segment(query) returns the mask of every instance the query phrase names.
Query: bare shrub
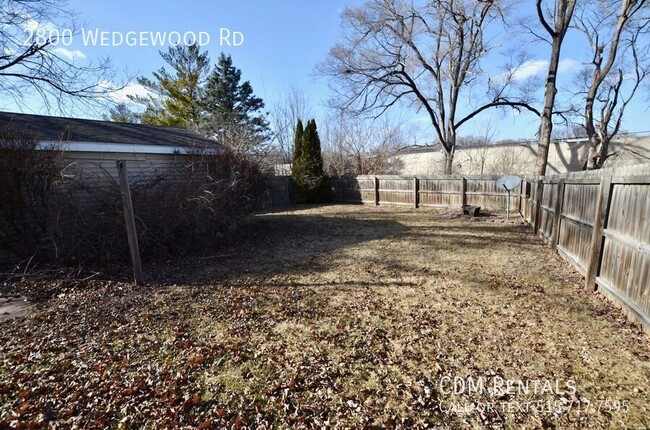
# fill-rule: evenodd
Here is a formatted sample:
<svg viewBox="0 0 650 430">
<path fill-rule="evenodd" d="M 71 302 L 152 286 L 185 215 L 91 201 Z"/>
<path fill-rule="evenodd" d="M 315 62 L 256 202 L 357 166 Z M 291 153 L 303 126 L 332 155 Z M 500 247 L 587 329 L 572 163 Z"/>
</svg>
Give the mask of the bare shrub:
<svg viewBox="0 0 650 430">
<path fill-rule="evenodd" d="M 144 261 L 187 254 L 208 248 L 217 248 L 227 242 L 234 234 L 238 220 L 257 208 L 265 188 L 265 182 L 258 166 L 242 154 L 227 151 L 219 153 L 197 152 L 177 157 L 176 166 L 153 176 L 132 175 L 130 184 L 141 254 Z M 69 264 L 80 262 L 104 268 L 127 262 L 129 258 L 119 186 L 113 177 L 106 172 L 101 180 L 91 180 L 82 176 L 66 184 L 65 193 L 72 196 L 61 201 L 78 201 L 82 195 L 88 204 L 71 208 L 64 205 L 61 210 L 67 213 L 68 223 L 59 223 L 58 245 Z"/>
<path fill-rule="evenodd" d="M 265 188 L 265 182 L 257 164 L 253 162 L 244 154 L 229 151 L 216 154 L 212 153 L 194 153 L 182 160 L 183 164 L 177 177 L 157 177 L 134 186 L 133 195 L 135 203 L 134 210 L 142 227 L 140 237 L 143 252 L 152 257 L 169 254 L 184 254 L 196 249 L 217 247 L 235 233 L 237 221 L 258 207 Z"/>
<path fill-rule="evenodd" d="M 326 132 L 326 143 L 323 155 L 327 174 L 331 176 L 350 176 L 394 173 L 393 157 L 399 148 L 406 146 L 406 134 L 402 124 L 386 118 L 379 120 L 371 120 L 340 113 L 338 115 L 329 119 Z"/>
<path fill-rule="evenodd" d="M 2 156 L 0 160 L 0 247 L 10 252 L 17 260 L 52 263 L 107 270 L 114 265 L 128 262 L 129 258 L 119 186 L 114 175 L 99 168 L 75 170 L 63 164 L 61 150 L 38 148 L 36 138 L 11 130 L 3 130 L 0 139 Z M 221 246 L 233 236 L 238 220 L 258 207 L 265 192 L 266 182 L 257 164 L 244 155 L 230 151 L 217 152 L 213 150 L 176 156 L 174 165 L 155 174 L 131 172 L 130 184 L 142 257 L 146 261 L 180 255 Z"/>
<path fill-rule="evenodd" d="M 62 161 L 62 151 L 54 146 L 37 150 L 38 142 L 35 136 L 17 129 L 10 124 L 0 128 L 0 248 L 18 258 L 28 258 L 35 255 L 42 255 L 52 248 L 53 242 L 50 226 L 51 222 L 51 190 L 61 181 Z"/>
</svg>

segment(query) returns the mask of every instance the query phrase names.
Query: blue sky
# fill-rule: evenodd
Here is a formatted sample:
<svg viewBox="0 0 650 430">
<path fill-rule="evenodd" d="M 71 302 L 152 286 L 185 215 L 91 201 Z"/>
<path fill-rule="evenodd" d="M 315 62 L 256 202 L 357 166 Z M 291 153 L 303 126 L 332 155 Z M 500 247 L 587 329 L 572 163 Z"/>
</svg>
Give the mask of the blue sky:
<svg viewBox="0 0 650 430">
<path fill-rule="evenodd" d="M 232 55 L 235 65 L 243 71 L 244 78 L 251 81 L 256 92 L 265 99 L 272 99 L 284 87 L 295 85 L 316 100 L 325 95 L 326 85 L 312 76 L 315 64 L 322 61 L 337 37 L 339 26 L 339 15 L 345 4 L 355 4 L 340 0 L 317 2 L 292 1 L 288 0 L 268 1 L 255 0 L 237 1 L 228 0 L 132 1 L 119 0 L 108 2 L 73 0 L 69 4 L 78 12 L 86 27 L 112 31 L 177 31 L 208 32 L 212 38 L 207 48 L 212 59 L 216 59 L 221 51 Z M 128 67 L 129 71 L 149 74 L 162 64 L 156 47 L 123 47 L 118 48 L 108 47 L 85 47 L 87 57 L 98 55 L 109 55 L 117 66 Z M 219 37 L 221 27 L 240 32 L 244 35 L 244 43 L 240 46 L 220 46 Z"/>
<path fill-rule="evenodd" d="M 265 100 L 268 109 L 282 92 L 292 86 L 301 90 L 308 98 L 316 115 L 323 115 L 325 102 L 329 95 L 326 79 L 314 75 L 314 67 L 326 58 L 328 51 L 340 38 L 340 14 L 345 6 L 361 5 L 363 0 L 330 0 L 326 1 L 270 0 L 192 0 L 158 1 L 114 0 L 110 2 L 90 0 L 68 0 L 69 7 L 78 13 L 78 19 L 86 31 L 134 32 L 208 32 L 211 40 L 206 48 L 214 60 L 222 51 L 232 55 L 234 64 L 243 71 L 243 78 L 250 81 L 256 93 Z M 72 46 L 65 47 L 80 60 L 109 56 L 116 67 L 131 74 L 148 76 L 163 64 L 158 51 L 165 48 L 150 46 L 100 46 L 84 45 L 81 36 L 75 36 Z M 465 134 L 480 134 L 487 123 L 491 123 L 497 139 L 532 139 L 539 120 L 532 115 L 493 111 L 481 115 L 461 131 Z M 585 58 L 577 36 L 571 36 L 563 51 L 564 85 L 568 85 L 572 75 L 579 69 L 581 58 Z M 645 131 L 646 94 L 639 94 L 636 105 L 630 108 L 625 127 L 628 131 Z M 522 74 L 544 74 L 546 66 L 547 48 L 542 44 L 530 46 L 530 60 Z M 242 46 L 219 46 L 220 28 L 241 32 L 245 36 Z M 427 120 L 410 112 L 411 122 L 423 128 L 419 134 L 422 140 L 434 138 L 431 129 L 427 130 Z M 42 112 L 42 107 L 36 101 L 23 111 Z M 500 38 L 505 43 L 514 41 L 511 34 L 501 34 Z M 75 116 L 98 116 L 94 113 L 75 112 Z M 127 87 L 128 92 L 139 92 L 137 85 Z M 14 106 L 4 106 L 5 110 L 19 110 Z M 410 117 L 402 111 L 400 117 Z"/>
</svg>

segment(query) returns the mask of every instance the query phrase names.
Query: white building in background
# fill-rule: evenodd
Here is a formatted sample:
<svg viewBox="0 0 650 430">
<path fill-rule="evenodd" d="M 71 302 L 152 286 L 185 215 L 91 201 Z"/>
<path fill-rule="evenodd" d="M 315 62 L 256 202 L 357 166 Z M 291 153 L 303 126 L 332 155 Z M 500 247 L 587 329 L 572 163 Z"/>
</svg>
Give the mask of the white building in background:
<svg viewBox="0 0 650 430">
<path fill-rule="evenodd" d="M 523 142 L 521 143 L 507 143 L 476 147 L 457 148 L 454 158 L 454 173 L 467 175 L 496 174 L 534 174 L 538 145 L 533 142 Z M 394 157 L 393 164 L 395 173 L 406 176 L 420 175 L 422 176 L 443 174 L 445 155 L 444 151 L 435 147 L 413 147 L 401 150 Z M 569 139 L 551 143 L 549 151 L 547 173 L 551 174 L 582 170 L 589 148 L 587 139 Z M 605 167 L 650 163 L 650 135 L 639 135 L 629 134 L 618 136 L 613 143 L 610 152 L 614 154 L 606 161 Z"/>
</svg>

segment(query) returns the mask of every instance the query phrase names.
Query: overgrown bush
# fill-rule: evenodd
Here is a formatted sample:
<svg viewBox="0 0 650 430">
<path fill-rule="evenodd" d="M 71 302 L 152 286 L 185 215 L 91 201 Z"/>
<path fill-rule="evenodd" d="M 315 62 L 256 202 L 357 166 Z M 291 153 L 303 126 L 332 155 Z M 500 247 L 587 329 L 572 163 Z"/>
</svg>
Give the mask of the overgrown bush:
<svg viewBox="0 0 650 430">
<path fill-rule="evenodd" d="M 129 258 L 119 185 L 113 173 L 99 169 L 78 168 L 64 164 L 63 152 L 52 147 L 50 151 L 37 150 L 35 138 L 6 129 L 0 138 L 0 197 L 2 201 L 0 211 L 0 247 L 13 253 L 17 260 L 46 262 L 106 269 L 116 264 L 129 262 Z M 223 245 L 233 235 L 238 219 L 257 208 L 265 189 L 265 181 L 258 166 L 243 155 L 225 151 L 217 153 L 205 151 L 176 156 L 174 166 L 162 169 L 157 174 L 130 172 L 130 185 L 142 257 L 144 261 L 190 253 Z"/>
<path fill-rule="evenodd" d="M 256 209 L 265 190 L 266 184 L 258 165 L 250 160 L 244 155 L 231 152 L 224 152 L 219 154 L 197 153 L 179 158 L 180 169 L 176 176 L 161 175 L 141 182 L 136 181 L 132 189 L 132 194 L 137 221 L 141 226 L 139 233 L 142 253 L 153 257 L 170 254 L 175 255 L 188 253 L 198 249 L 218 247 L 235 233 L 237 220 Z"/>
<path fill-rule="evenodd" d="M 30 134 L 8 125 L 0 128 L 0 247 L 17 257 L 39 256 L 54 245 L 51 228 L 53 215 L 51 198 L 52 190 L 61 180 L 61 172 L 63 168 L 62 153 L 59 148 L 53 146 L 37 150 L 38 140 Z"/>
</svg>

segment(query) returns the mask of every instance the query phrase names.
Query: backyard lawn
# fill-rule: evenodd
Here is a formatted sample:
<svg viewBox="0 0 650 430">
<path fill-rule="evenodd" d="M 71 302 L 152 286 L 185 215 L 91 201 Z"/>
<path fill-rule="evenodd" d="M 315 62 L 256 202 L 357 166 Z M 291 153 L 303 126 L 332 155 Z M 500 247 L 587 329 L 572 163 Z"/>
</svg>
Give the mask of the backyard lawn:
<svg viewBox="0 0 650 430">
<path fill-rule="evenodd" d="M 605 298 L 584 289 L 582 277 L 536 238 L 519 219 L 507 223 L 501 215 L 467 219 L 455 211 L 365 206 L 304 207 L 293 210 L 254 216 L 243 222 L 239 243 L 215 254 L 163 263 L 147 269 L 150 286 L 96 280 L 23 284 L 21 292 L 41 300 L 32 315 L 0 324 L 0 427 L 219 428 L 534 428 L 648 428 L 650 424 L 650 339 Z"/>
</svg>

